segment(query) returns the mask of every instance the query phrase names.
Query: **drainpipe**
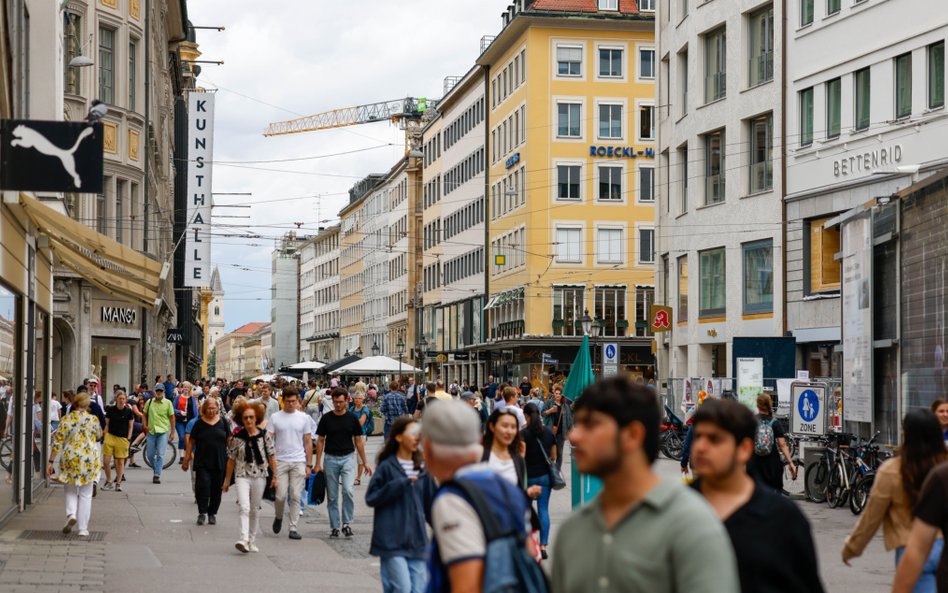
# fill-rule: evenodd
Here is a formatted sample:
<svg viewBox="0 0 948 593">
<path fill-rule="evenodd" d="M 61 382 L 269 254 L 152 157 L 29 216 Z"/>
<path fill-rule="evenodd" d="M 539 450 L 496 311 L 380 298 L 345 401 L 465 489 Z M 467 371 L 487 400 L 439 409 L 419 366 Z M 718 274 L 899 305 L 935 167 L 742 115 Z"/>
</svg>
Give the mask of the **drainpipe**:
<svg viewBox="0 0 948 593">
<path fill-rule="evenodd" d="M 146 147 L 144 153 L 144 181 L 143 185 L 144 209 L 148 209 L 150 205 L 150 156 L 148 151 L 150 131 L 150 104 L 151 76 L 150 57 L 151 25 L 150 0 L 145 0 L 145 18 L 144 53 L 145 73 L 144 77 L 145 99 L 144 113 L 145 127 L 145 139 Z M 150 342 L 148 338 L 148 312 L 145 307 L 141 307 L 140 358 L 140 383 L 147 383 L 147 349 Z M 146 224 L 143 233 L 143 251 L 148 253 L 148 246 L 149 230 Z M 159 285 L 159 295 L 161 290 Z"/>
<path fill-rule="evenodd" d="M 788 0 L 782 0 L 781 5 L 781 98 L 781 150 L 781 188 L 780 192 L 781 210 L 781 253 L 783 281 L 781 290 L 782 296 L 782 336 L 787 336 L 788 329 L 787 268 L 787 245 L 788 229 L 786 196 L 787 192 L 787 111 L 787 48 L 788 28 L 787 5 Z"/>
<path fill-rule="evenodd" d="M 492 258 L 490 238 L 491 205 L 490 184 L 491 149 L 490 142 L 490 130 L 491 98 L 489 94 L 490 88 L 490 65 L 484 65 L 483 69 L 485 96 L 485 107 L 484 134 L 485 156 L 486 165 L 484 175 L 484 190 L 485 195 L 484 208 L 484 246 L 485 250 L 484 291 L 485 304 L 490 300 L 490 278 L 492 267 Z M 490 332 L 491 310 L 484 310 L 482 317 L 481 331 L 485 341 L 489 338 Z M 488 358 L 485 367 L 485 377 L 493 374 L 492 369 L 492 357 L 488 349 Z"/>
</svg>

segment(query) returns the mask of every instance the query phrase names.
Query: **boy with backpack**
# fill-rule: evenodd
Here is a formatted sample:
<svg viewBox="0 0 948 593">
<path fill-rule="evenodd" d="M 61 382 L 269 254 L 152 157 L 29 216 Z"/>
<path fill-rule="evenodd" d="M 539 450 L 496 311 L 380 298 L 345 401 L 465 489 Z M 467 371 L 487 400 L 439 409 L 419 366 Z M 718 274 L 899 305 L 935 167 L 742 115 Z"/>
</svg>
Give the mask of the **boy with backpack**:
<svg viewBox="0 0 948 593">
<path fill-rule="evenodd" d="M 789 465 L 792 477 L 795 481 L 797 474 L 797 468 L 792 459 L 786 439 L 786 434 L 782 426 L 773 415 L 773 405 L 771 397 L 768 393 L 761 393 L 757 398 L 757 428 L 754 440 L 754 452 L 747 466 L 748 473 L 760 483 L 780 493 L 783 493 L 783 465 L 780 459 L 781 451 Z"/>
</svg>

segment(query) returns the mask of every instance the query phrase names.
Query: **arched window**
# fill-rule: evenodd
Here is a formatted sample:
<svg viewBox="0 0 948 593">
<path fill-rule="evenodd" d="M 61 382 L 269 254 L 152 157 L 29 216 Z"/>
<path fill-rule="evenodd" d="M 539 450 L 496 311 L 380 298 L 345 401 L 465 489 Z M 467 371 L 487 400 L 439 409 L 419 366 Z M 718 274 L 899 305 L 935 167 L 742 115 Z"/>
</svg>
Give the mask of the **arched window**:
<svg viewBox="0 0 948 593">
<path fill-rule="evenodd" d="M 214 310 L 214 314 L 215 316 L 219 316 L 220 315 L 220 311 L 219 306 L 215 306 Z"/>
</svg>

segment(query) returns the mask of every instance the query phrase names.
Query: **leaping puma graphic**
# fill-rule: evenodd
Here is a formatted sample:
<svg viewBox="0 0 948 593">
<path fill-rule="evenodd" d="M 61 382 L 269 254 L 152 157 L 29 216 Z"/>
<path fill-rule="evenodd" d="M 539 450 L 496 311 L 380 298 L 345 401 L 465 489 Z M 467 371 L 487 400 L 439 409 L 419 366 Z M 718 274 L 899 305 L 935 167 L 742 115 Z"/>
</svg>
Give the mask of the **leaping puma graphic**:
<svg viewBox="0 0 948 593">
<path fill-rule="evenodd" d="M 16 127 L 13 131 L 14 138 L 11 142 L 11 146 L 16 147 L 32 148 L 45 155 L 58 158 L 66 171 L 72 178 L 76 188 L 81 187 L 81 179 L 77 173 L 74 155 L 82 141 L 93 133 L 94 129 L 90 126 L 82 130 L 73 146 L 69 149 L 63 149 L 56 146 L 40 133 L 22 124 Z"/>
</svg>

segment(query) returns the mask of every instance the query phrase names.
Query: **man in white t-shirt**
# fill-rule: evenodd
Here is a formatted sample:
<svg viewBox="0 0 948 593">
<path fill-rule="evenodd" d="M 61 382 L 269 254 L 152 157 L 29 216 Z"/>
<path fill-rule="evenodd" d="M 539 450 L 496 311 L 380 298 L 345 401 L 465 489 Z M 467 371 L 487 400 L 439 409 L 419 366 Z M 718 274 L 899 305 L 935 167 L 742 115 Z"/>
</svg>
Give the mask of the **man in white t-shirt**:
<svg viewBox="0 0 948 593">
<path fill-rule="evenodd" d="M 275 534 L 281 532 L 285 505 L 289 498 L 289 538 L 295 540 L 302 539 L 297 530 L 300 511 L 300 495 L 312 469 L 312 444 L 311 421 L 308 415 L 299 411 L 300 399 L 298 391 L 294 388 L 285 388 L 283 392 L 284 410 L 273 414 L 269 421 L 268 428 L 274 439 L 277 468 L 277 484 L 275 506 L 275 517 L 272 528 Z"/>
<path fill-rule="evenodd" d="M 526 418 L 518 404 L 520 393 L 518 389 L 512 386 L 506 386 L 503 391 L 503 395 L 505 402 L 504 408 L 509 410 L 518 418 L 518 427 L 520 431 L 524 430 L 527 425 Z"/>
<path fill-rule="evenodd" d="M 51 425 L 51 432 L 55 432 L 58 427 L 60 421 L 62 405 L 58 400 L 56 394 L 52 394 L 49 404 L 50 419 Z"/>
</svg>

